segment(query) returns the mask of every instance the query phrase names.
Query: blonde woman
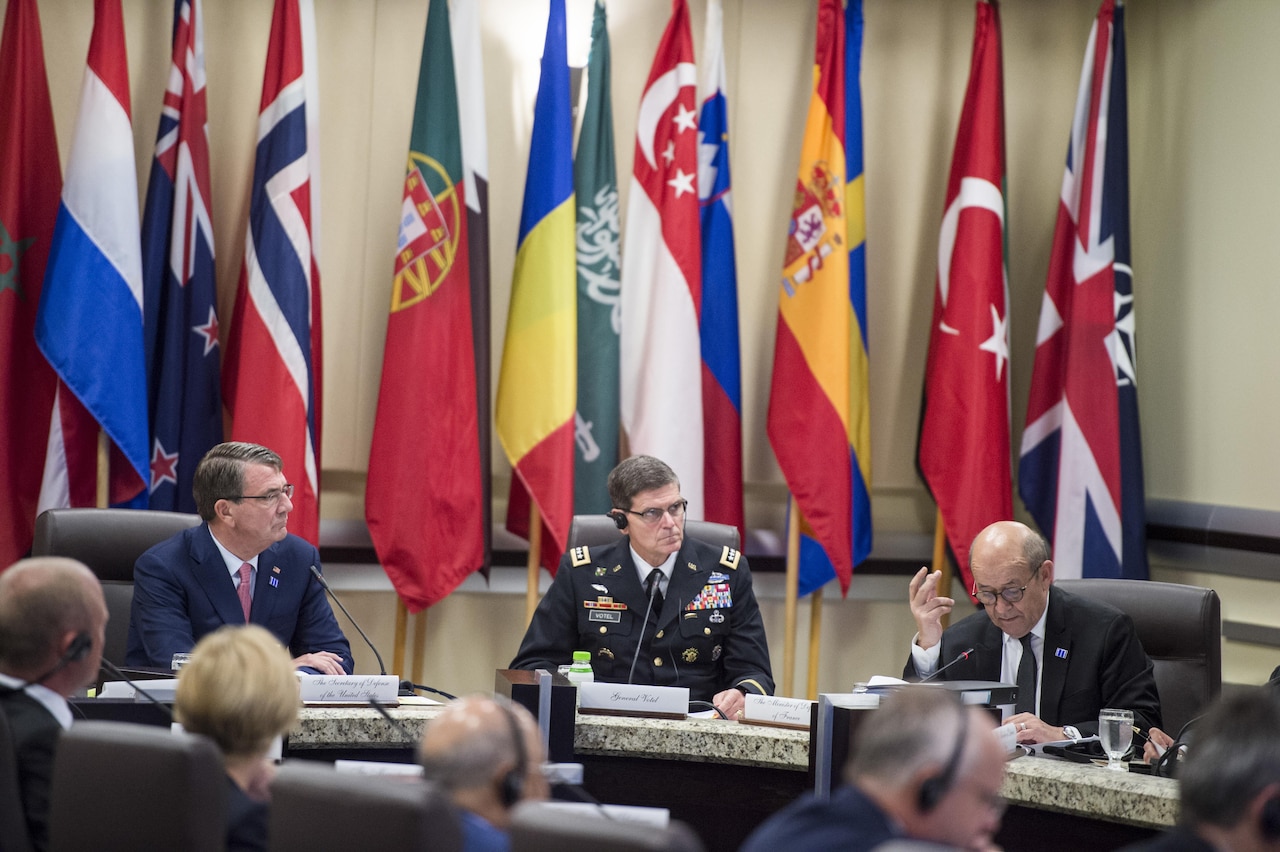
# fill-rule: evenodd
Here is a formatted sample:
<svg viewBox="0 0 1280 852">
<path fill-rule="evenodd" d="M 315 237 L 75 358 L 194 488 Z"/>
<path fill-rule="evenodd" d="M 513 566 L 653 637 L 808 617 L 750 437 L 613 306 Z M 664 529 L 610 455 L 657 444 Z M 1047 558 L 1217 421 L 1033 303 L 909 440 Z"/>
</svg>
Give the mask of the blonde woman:
<svg viewBox="0 0 1280 852">
<path fill-rule="evenodd" d="M 271 633 L 257 625 L 226 626 L 199 640 L 187 665 L 180 672 L 175 700 L 175 717 L 187 731 L 211 737 L 223 754 L 229 787 L 228 796 L 227 850 L 266 850 L 269 788 L 275 767 L 266 757 L 273 739 L 291 729 L 298 715 L 299 687 L 289 653 Z"/>
</svg>

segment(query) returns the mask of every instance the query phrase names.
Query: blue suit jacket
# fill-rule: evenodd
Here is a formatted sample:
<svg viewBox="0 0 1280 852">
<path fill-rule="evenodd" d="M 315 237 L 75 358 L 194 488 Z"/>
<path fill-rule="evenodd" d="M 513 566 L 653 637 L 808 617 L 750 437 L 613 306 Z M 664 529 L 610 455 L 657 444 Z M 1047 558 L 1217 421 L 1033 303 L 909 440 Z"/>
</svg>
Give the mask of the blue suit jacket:
<svg viewBox="0 0 1280 852">
<path fill-rule="evenodd" d="M 243 615 L 234 584 L 206 523 L 183 531 L 145 552 L 137 562 L 126 658 L 127 665 L 168 667 L 175 652 L 189 652 L 200 638 L 226 624 L 244 624 Z M 289 648 L 292 657 L 323 650 L 339 654 L 348 673 L 354 671 L 350 647 L 317 580 L 310 574 L 310 565 L 321 567 L 317 548 L 293 534 L 260 553 L 249 622 L 266 628 Z"/>
<path fill-rule="evenodd" d="M 811 793 L 806 794 L 769 818 L 752 833 L 739 852 L 773 852 L 784 849 L 788 852 L 828 852 L 836 849 L 851 852 L 862 852 L 903 836 L 896 824 L 870 799 L 857 787 L 846 785 L 835 788 L 828 801 L 820 801 Z"/>
</svg>

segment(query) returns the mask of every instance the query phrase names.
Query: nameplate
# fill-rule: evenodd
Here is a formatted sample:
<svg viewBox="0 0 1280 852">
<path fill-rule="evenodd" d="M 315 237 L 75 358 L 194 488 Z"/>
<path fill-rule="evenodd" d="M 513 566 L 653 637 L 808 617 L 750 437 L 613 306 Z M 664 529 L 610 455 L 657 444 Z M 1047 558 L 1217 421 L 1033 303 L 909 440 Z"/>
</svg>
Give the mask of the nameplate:
<svg viewBox="0 0 1280 852">
<path fill-rule="evenodd" d="M 591 713 L 685 719 L 688 713 L 689 688 L 592 682 L 579 684 L 579 710 L 583 713 Z"/>
<path fill-rule="evenodd" d="M 123 681 L 106 681 L 97 696 L 103 698 L 131 698 L 139 702 L 146 702 L 150 700 L 140 693 L 138 687 Z M 177 678 L 165 678 L 146 681 L 142 689 L 158 702 L 173 703 L 176 690 Z"/>
<path fill-rule="evenodd" d="M 398 702 L 399 679 L 393 675 L 313 675 L 299 674 L 301 697 L 304 704 L 352 704 L 365 705 L 371 699 L 385 705 L 396 706 Z"/>
<path fill-rule="evenodd" d="M 809 730 L 813 702 L 803 699 L 769 696 L 747 693 L 745 697 L 744 713 L 741 721 L 745 723 Z"/>
</svg>

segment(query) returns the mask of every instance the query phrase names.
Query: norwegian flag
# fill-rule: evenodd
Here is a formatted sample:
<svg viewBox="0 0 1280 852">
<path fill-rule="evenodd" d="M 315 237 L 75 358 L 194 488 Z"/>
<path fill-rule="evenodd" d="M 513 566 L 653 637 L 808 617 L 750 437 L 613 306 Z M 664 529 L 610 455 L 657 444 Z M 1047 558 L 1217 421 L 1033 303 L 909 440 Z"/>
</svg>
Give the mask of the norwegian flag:
<svg viewBox="0 0 1280 852">
<path fill-rule="evenodd" d="M 998 6 L 981 0 L 976 3 L 974 45 L 968 86 L 957 134 L 938 247 L 938 268 L 917 462 L 940 511 L 950 547 L 967 588 L 973 588 L 967 550 L 974 537 L 988 524 L 1013 517 L 1009 398 L 1009 337 L 1007 281 L 1005 266 L 1005 172 L 1001 44 Z"/>
<path fill-rule="evenodd" d="M 629 197 L 621 287 L 621 417 L 632 453 L 656 455 L 670 465 L 680 480 L 682 496 L 689 500 L 689 516 L 700 519 L 705 516 L 702 372 L 693 366 L 702 363 L 699 326 L 702 298 L 696 77 L 688 10 L 685 0 L 673 0 L 671 17 L 660 42 L 639 106 L 632 185 Z"/>
<path fill-rule="evenodd" d="M 205 453 L 222 440 L 218 326 L 212 225 L 202 13 L 202 0 L 175 0 L 172 63 L 161 115 L 142 228 L 145 340 L 148 371 L 148 395 L 151 430 L 150 508 L 174 511 L 195 512 L 191 483 L 195 467 Z"/>
<path fill-rule="evenodd" d="M 267 54 L 245 251 L 227 343 L 223 392 L 232 420 L 231 439 L 266 445 L 282 457 L 285 476 L 296 486 L 290 530 L 314 544 L 318 542 L 318 510 L 321 415 L 321 311 L 318 257 L 314 237 L 318 224 L 317 150 L 313 130 L 317 100 L 314 93 L 314 10 L 310 0 L 276 0 Z"/>
<path fill-rule="evenodd" d="M 1053 545 L 1056 575 L 1147 578 L 1144 495 L 1137 409 L 1134 337 L 1135 326 L 1129 240 L 1127 118 L 1123 10 L 1104 0 L 1092 29 L 1082 72 L 1041 319 L 1019 470 L 1019 491 L 1032 514 Z"/>
</svg>

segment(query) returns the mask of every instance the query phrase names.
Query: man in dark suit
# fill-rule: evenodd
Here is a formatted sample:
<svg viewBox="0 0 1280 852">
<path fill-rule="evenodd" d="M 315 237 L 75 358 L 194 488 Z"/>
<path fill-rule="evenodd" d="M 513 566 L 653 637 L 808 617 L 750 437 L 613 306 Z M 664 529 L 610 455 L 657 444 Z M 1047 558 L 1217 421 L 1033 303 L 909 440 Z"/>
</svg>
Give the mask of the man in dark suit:
<svg viewBox="0 0 1280 852">
<path fill-rule="evenodd" d="M 6 718 L 13 741 L 16 770 L 30 844 L 38 851 L 47 848 L 49 799 L 56 743 L 62 731 L 72 724 L 72 713 L 66 698 L 96 678 L 103 648 L 108 612 L 99 581 L 86 566 L 72 559 L 46 557 L 20 561 L 0 574 L 0 711 Z M 0 764 L 8 764 L 9 757 L 0 755 Z M 9 765 L 0 765 L 0 770 L 9 771 Z"/>
<path fill-rule="evenodd" d="M 311 568 L 321 566 L 316 547 L 287 531 L 293 487 L 284 480 L 281 458 L 267 447 L 230 441 L 212 448 L 199 463 L 192 481 L 197 510 L 207 523 L 181 532 L 144 553 L 135 564 L 135 582 L 126 659 L 130 665 L 169 667 L 174 653 L 191 651 L 198 639 L 224 625 L 251 623 L 263 626 L 290 649 L 296 667 L 306 672 L 338 675 L 354 671 L 350 647 Z"/>
<path fill-rule="evenodd" d="M 609 475 L 608 487 L 614 508 L 609 512 L 621 532 L 617 543 L 601 548 L 576 547 L 563 557 L 551 588 L 538 607 L 511 668 L 554 670 L 570 661 L 575 650 L 590 651 L 595 680 L 689 687 L 691 700 L 710 701 L 730 719 L 739 716 L 747 693 L 772 694 L 773 684 L 765 634 L 746 559 L 736 549 L 715 547 L 683 536 L 686 502 L 681 498 L 679 480 L 668 465 L 650 456 L 635 456 L 621 462 Z"/>
<path fill-rule="evenodd" d="M 1005 721 L 1015 725 L 1019 742 L 1048 742 L 1097 734 L 1098 712 L 1103 708 L 1132 709 L 1136 725 L 1145 731 L 1162 723 L 1152 665 L 1135 634 L 1131 619 L 1120 610 L 1053 588 L 1053 567 L 1047 542 L 1024 524 L 1004 520 L 986 527 L 971 545 L 970 564 L 975 583 L 974 595 L 985 608 L 943 631 L 939 620 L 954 607 L 954 600 L 937 594 L 938 575 L 922 568 L 910 582 L 910 605 L 918 630 L 903 677 L 927 677 L 971 648 L 972 654 L 941 672 L 941 680 L 994 680 L 1019 684 L 1017 712 Z"/>
</svg>

